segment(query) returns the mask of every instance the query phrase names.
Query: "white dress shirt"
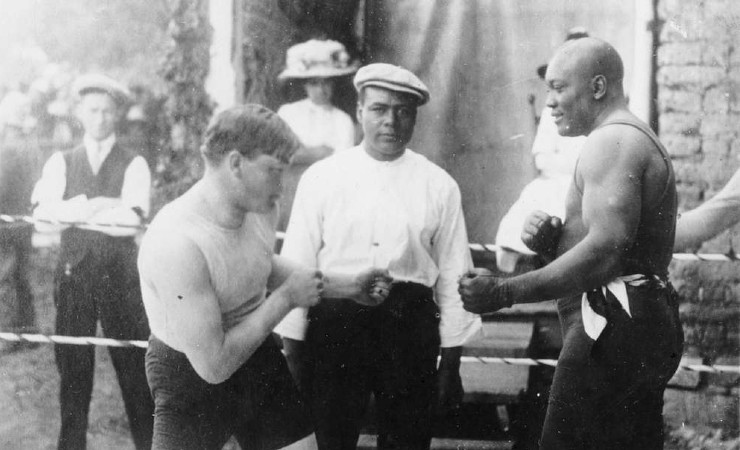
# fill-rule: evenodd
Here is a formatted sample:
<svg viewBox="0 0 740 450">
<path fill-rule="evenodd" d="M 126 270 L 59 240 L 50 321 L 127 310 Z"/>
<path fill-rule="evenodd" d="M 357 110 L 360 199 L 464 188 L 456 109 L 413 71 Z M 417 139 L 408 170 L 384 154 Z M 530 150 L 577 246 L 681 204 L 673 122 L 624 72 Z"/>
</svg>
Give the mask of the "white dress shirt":
<svg viewBox="0 0 740 450">
<path fill-rule="evenodd" d="M 91 213 L 92 204 L 90 199 L 83 195 L 65 200 L 63 198 L 66 187 L 66 163 L 62 152 L 55 152 L 45 164 L 40 179 L 36 184 L 31 199 L 33 204 L 38 205 L 34 211 L 34 218 L 45 221 L 82 222 L 108 224 L 137 225 L 141 222 L 140 217 L 132 210 L 138 206 L 146 217 L 150 208 L 151 173 L 144 157 L 136 156 L 126 169 L 119 203 Z M 83 142 L 92 171 L 96 174 L 115 143 L 115 134 L 102 141 L 96 141 L 86 135 Z M 98 231 L 113 236 L 130 236 L 137 233 L 137 229 L 124 227 L 101 227 L 82 225 L 80 228 Z M 42 232 L 50 232 L 59 231 L 60 227 L 37 222 L 37 229 Z"/>
<path fill-rule="evenodd" d="M 299 101 L 283 105 L 278 109 L 277 113 L 290 127 L 296 134 L 301 142 L 308 147 L 326 145 L 336 151 L 347 149 L 354 145 L 355 132 L 352 120 L 345 112 L 331 105 L 317 105 L 307 98 Z"/>
<path fill-rule="evenodd" d="M 443 170 L 419 154 L 407 149 L 399 159 L 387 162 L 378 161 L 369 156 L 361 144 L 316 163 L 307 170 L 300 181 L 281 254 L 300 263 L 326 271 L 351 274 L 373 267 L 388 268 L 394 280 L 415 282 L 434 288 L 435 298 L 441 312 L 440 333 L 442 347 L 453 347 L 462 345 L 481 328 L 480 317 L 465 311 L 458 293 L 458 279 L 472 267 L 459 189 L 455 181 Z M 292 339 L 303 340 L 307 323 L 305 309 L 295 309 L 274 330 L 279 334 Z"/>
</svg>

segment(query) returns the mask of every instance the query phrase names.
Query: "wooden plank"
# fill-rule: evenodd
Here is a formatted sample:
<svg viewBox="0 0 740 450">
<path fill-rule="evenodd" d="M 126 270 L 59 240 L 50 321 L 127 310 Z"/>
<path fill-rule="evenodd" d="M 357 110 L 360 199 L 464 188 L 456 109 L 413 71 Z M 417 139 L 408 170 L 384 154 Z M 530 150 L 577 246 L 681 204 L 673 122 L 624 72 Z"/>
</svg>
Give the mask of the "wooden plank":
<svg viewBox="0 0 740 450">
<path fill-rule="evenodd" d="M 534 322 L 526 321 L 528 322 L 484 322 L 481 336 L 477 339 L 466 344 L 463 349 L 463 356 L 519 357 L 518 358 L 529 356 L 529 351 L 535 328 Z"/>
<path fill-rule="evenodd" d="M 501 364 L 463 363 L 460 370 L 465 395 L 464 402 L 507 404 L 517 403 L 527 388 L 529 379 L 529 366 L 512 366 Z"/>
<path fill-rule="evenodd" d="M 438 438 L 433 438 L 431 444 L 431 450 L 509 450 L 513 449 L 513 442 L 507 440 L 491 441 L 456 439 Z M 377 448 L 377 437 L 374 435 L 361 435 L 358 441 L 357 450 L 373 450 Z"/>
</svg>

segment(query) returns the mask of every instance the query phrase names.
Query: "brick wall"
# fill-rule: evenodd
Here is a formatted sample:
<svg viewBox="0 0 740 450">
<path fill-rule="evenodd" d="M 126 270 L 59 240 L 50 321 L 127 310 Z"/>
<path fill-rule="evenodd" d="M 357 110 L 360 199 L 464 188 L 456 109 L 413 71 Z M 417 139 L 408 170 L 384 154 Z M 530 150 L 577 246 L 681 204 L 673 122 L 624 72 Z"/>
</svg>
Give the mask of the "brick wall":
<svg viewBox="0 0 740 450">
<path fill-rule="evenodd" d="M 657 54 L 657 89 L 660 137 L 671 154 L 676 172 L 680 210 L 693 208 L 716 193 L 740 166 L 740 2 L 733 0 L 657 0 L 658 18 L 661 25 Z M 681 311 L 686 338 L 686 354 L 710 364 L 738 364 L 740 352 L 740 262 L 717 263 L 673 262 L 671 276 L 682 298 Z M 678 425 L 682 423 L 717 426 L 738 430 L 738 376 L 704 375 L 686 391 L 667 392 L 667 416 Z M 740 252 L 740 225 L 703 244 L 700 251 L 725 253 L 732 248 Z"/>
</svg>

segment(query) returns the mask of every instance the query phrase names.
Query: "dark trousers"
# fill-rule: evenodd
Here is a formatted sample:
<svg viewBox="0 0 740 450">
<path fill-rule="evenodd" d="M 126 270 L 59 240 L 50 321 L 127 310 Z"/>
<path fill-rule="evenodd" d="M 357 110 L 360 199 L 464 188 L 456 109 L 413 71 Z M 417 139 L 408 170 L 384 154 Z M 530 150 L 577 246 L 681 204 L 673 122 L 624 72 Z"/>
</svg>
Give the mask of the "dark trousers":
<svg viewBox="0 0 740 450">
<path fill-rule="evenodd" d="M 581 316 L 581 298 L 558 301 L 558 308 L 564 335 L 563 345 L 555 372 L 541 442 L 541 450 L 615 450 L 619 449 L 650 450 L 663 449 L 663 430 L 662 411 L 664 390 L 670 378 L 676 371 L 682 354 L 683 334 L 678 314 L 678 300 L 672 286 L 647 285 L 638 287 L 626 286 L 632 317 L 628 315 L 609 291 L 605 297 L 600 291 L 589 295 L 593 310 L 606 312 L 607 325 L 595 342 L 585 333 Z"/>
<path fill-rule="evenodd" d="M 373 308 L 361 306 L 349 300 L 325 300 L 309 311 L 309 324 L 306 339 L 306 359 L 305 377 L 301 384 L 311 406 L 320 450 L 355 449 L 371 393 L 375 394 L 379 449 L 428 449 L 431 441 L 432 406 L 436 387 L 436 368 L 440 342 L 438 329 L 439 313 L 430 288 L 410 283 L 401 283 L 394 286 L 388 299 L 380 306 Z"/>
<path fill-rule="evenodd" d="M 99 319 L 106 337 L 125 340 L 146 340 L 150 333 L 141 297 L 136 264 L 136 247 L 132 240 L 127 253 L 116 252 L 116 257 L 112 258 L 102 249 L 90 252 L 74 267 L 60 266 L 55 281 L 56 333 L 60 335 L 77 336 L 94 336 Z M 95 364 L 95 348 L 90 346 L 64 345 L 56 344 L 55 355 L 60 378 L 61 427 L 58 444 L 59 449 L 86 449 L 86 432 L 88 424 L 88 412 L 92 393 Z M 137 449 L 148 449 L 151 445 L 154 406 L 148 387 L 145 372 L 145 349 L 109 347 L 110 356 L 117 375 L 134 443 Z"/>
<path fill-rule="evenodd" d="M 274 341 L 268 338 L 255 352 L 228 380 L 218 384 L 210 384 L 200 378 L 184 354 L 171 348 L 152 335 L 146 358 L 148 380 L 156 403 L 153 450 L 220 450 L 233 434 L 243 450 L 267 450 L 281 448 L 305 438 L 313 432 L 306 406 L 300 399 L 300 395 L 282 354 Z"/>
<path fill-rule="evenodd" d="M 36 331 L 36 316 L 33 301 L 33 296 L 29 280 L 29 260 L 32 249 L 32 237 L 33 227 L 28 224 L 12 224 L 0 226 L 0 298 L 4 304 L 7 319 L 3 321 L 3 326 L 6 330 L 21 333 L 29 333 Z"/>
</svg>

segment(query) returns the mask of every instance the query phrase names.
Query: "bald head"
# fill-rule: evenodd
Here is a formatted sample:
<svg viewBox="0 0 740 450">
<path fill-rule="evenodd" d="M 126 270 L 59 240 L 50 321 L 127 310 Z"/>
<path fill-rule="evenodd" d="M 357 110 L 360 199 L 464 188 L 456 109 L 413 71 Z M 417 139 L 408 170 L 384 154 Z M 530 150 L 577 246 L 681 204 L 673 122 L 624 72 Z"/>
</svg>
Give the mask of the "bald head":
<svg viewBox="0 0 740 450">
<path fill-rule="evenodd" d="M 621 58 L 613 46 L 602 40 L 591 37 L 587 37 L 579 39 L 567 41 L 559 48 L 547 68 L 556 72 L 568 72 L 588 80 L 592 79 L 597 76 L 602 76 L 606 79 L 609 89 L 615 88 L 621 95 L 624 70 Z"/>
<path fill-rule="evenodd" d="M 573 136 L 589 133 L 604 115 L 608 111 L 622 107 L 626 104 L 623 88 L 624 69 L 620 56 L 610 44 L 599 39 L 588 37 L 568 41 L 559 48 L 548 65 L 545 79 L 550 89 L 546 104 L 550 107 L 558 125 L 558 130 L 561 135 Z"/>
</svg>

